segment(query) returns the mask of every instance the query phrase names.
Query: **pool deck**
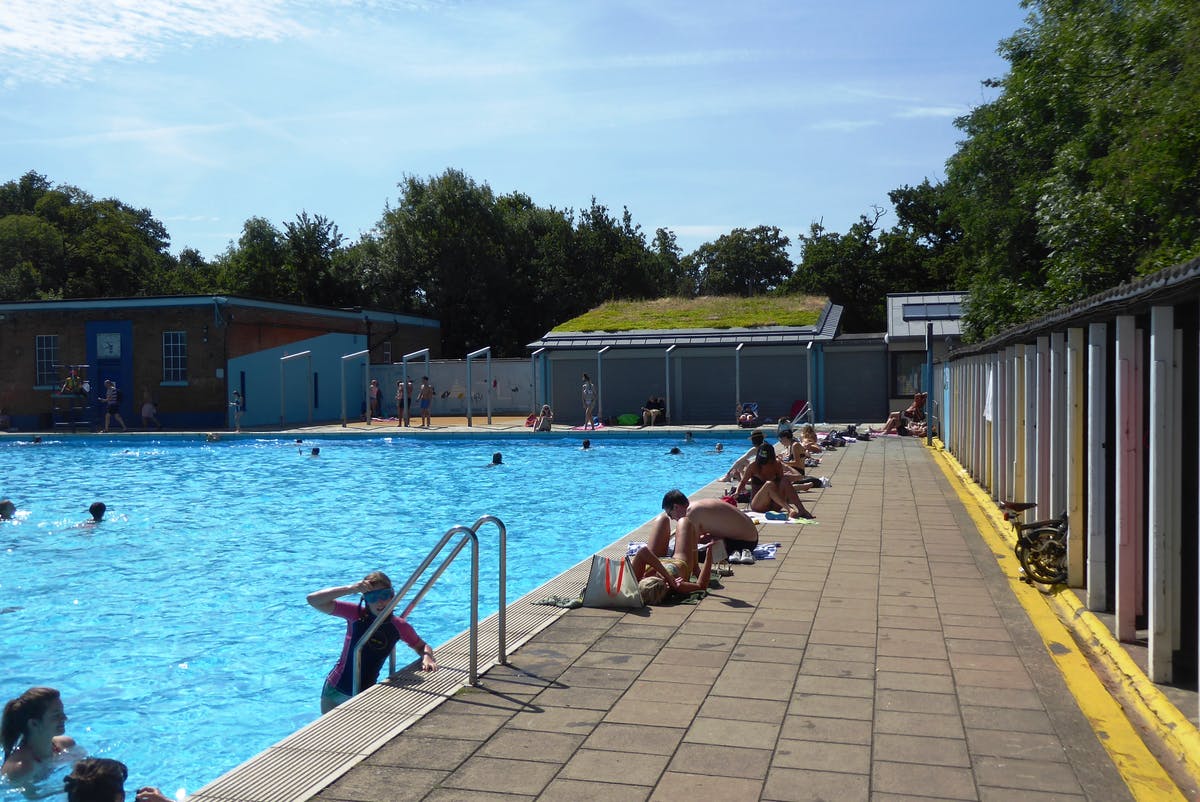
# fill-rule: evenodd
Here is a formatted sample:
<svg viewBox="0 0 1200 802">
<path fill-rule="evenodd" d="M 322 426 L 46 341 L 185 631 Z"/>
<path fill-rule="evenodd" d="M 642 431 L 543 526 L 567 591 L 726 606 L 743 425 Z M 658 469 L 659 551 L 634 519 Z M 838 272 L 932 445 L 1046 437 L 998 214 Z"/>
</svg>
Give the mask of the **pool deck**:
<svg viewBox="0 0 1200 802">
<path fill-rule="evenodd" d="M 777 558 L 741 567 L 700 603 L 627 612 L 533 606 L 528 600 L 582 584 L 580 570 L 511 604 L 509 663 L 487 667 L 476 687 L 463 687 L 461 643 L 448 645 L 444 671 L 424 678 L 405 672 L 351 701 L 281 745 L 279 767 L 256 775 L 258 758 L 202 789 L 194 800 L 317 800 L 345 802 L 416 800 L 897 800 L 1184 799 L 1197 797 L 1196 694 L 1164 688 L 1174 704 L 1124 667 L 1105 690 L 1088 660 L 1107 648 L 1136 663 L 1138 652 L 1085 625 L 1072 591 L 1045 594 L 1016 580 L 1015 562 L 946 455 L 913 438 L 880 438 L 828 454 L 820 470 L 834 485 L 804 498 L 819 519 L 818 525 L 766 524 L 760 540 L 781 543 Z M 1135 729 L 1120 712 L 1120 701 L 1139 719 Z M 326 779 L 290 782 L 309 770 Z M 523 425 L 497 422 L 471 431 Z M 618 553 L 640 530 L 610 548 Z M 715 483 L 696 496 L 718 495 Z M 1169 773 L 1150 753 L 1166 757 Z"/>
</svg>

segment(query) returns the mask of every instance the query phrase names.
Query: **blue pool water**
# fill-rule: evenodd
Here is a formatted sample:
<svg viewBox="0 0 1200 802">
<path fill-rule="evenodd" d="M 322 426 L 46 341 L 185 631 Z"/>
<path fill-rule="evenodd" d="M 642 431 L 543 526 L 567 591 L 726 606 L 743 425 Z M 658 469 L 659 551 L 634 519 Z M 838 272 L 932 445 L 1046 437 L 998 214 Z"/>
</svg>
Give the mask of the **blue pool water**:
<svg viewBox="0 0 1200 802">
<path fill-rule="evenodd" d="M 723 473 L 736 454 L 713 454 L 712 439 L 685 446 L 679 437 L 598 441 L 585 453 L 574 438 L 306 438 L 300 447 L 290 439 L 227 439 L 216 443 L 140 437 L 0 444 L 0 496 L 15 500 L 18 519 L 0 524 L 0 643 L 6 700 L 35 684 L 59 687 L 69 716 L 67 732 L 93 755 L 115 757 L 130 765 L 129 788 L 157 784 L 169 795 L 193 791 L 316 718 L 320 685 L 340 650 L 345 624 L 310 608 L 303 597 L 311 590 L 354 582 L 372 569 L 383 569 L 400 585 L 448 528 L 494 513 L 508 529 L 508 597 L 511 601 L 645 522 L 657 512 L 663 492 L 675 486 L 690 494 Z M 428 642 L 439 644 L 467 628 L 469 560 L 457 560 L 409 619 Z M 481 618 L 496 611 L 496 529 L 481 529 Z M 99 526 L 82 525 L 93 500 L 104 500 L 110 512 Z M 486 468 L 495 450 L 504 454 L 504 466 Z M 63 770 L 40 787 L 60 787 Z M 684 454 L 665 455 L 676 444 Z"/>
</svg>

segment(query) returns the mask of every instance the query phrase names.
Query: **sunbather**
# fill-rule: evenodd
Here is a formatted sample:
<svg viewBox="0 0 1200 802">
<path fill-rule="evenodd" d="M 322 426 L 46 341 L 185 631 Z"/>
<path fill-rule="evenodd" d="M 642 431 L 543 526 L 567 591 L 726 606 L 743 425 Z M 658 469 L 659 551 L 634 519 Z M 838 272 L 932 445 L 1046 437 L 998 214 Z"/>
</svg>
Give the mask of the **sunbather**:
<svg viewBox="0 0 1200 802">
<path fill-rule="evenodd" d="M 682 575 L 687 569 L 686 563 L 681 559 L 669 557 L 661 560 L 647 547 L 643 546 L 635 555 L 632 563 L 644 604 L 651 605 L 660 604 L 672 595 L 685 596 L 708 588 L 712 569 L 712 548 L 707 550 L 696 581 Z"/>
<path fill-rule="evenodd" d="M 676 543 L 673 555 L 685 561 L 689 567 L 688 576 L 696 575 L 698 562 L 698 545 L 722 539 L 731 562 L 735 562 L 735 555 L 745 565 L 753 562 L 752 552 L 758 543 L 758 529 L 753 520 L 737 508 L 717 498 L 703 499 L 692 502 L 677 488 L 664 495 L 662 507 L 667 520 L 656 526 L 647 545 L 657 557 L 668 556 L 669 526 L 671 519 L 677 522 Z"/>
<path fill-rule="evenodd" d="M 748 482 L 751 487 L 752 495 L 750 505 L 751 509 L 757 512 L 785 511 L 792 517 L 812 518 L 811 513 L 803 505 L 790 481 L 785 478 L 782 466 L 776 459 L 774 448 L 764 444 L 759 448 L 754 463 L 747 468 L 737 487 L 737 493 L 741 493 Z"/>
<path fill-rule="evenodd" d="M 808 489 L 825 486 L 820 478 L 807 476 L 805 470 L 805 461 L 807 457 L 807 452 L 803 446 L 795 440 L 792 430 L 788 429 L 780 432 L 780 443 L 783 448 L 783 455 L 780 461 L 784 468 L 785 474 L 794 486 L 800 486 Z"/>
</svg>

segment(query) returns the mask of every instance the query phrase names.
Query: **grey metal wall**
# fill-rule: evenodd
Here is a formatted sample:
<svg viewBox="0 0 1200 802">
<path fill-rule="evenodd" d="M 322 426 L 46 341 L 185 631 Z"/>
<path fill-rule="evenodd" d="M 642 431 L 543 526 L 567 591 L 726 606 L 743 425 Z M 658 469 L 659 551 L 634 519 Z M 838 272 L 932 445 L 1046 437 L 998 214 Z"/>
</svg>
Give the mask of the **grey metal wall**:
<svg viewBox="0 0 1200 802">
<path fill-rule="evenodd" d="M 887 355 L 884 345 L 855 348 L 826 347 L 824 351 L 824 420 L 833 423 L 860 423 L 886 420 L 888 414 L 886 385 L 887 367 Z"/>
<path fill-rule="evenodd" d="M 551 400 L 557 422 L 573 425 L 582 423 L 581 383 L 585 371 L 596 381 L 602 398 L 604 416 L 611 417 L 626 413 L 638 414 L 649 394 L 667 396 L 665 351 L 660 349 L 610 351 L 603 357 L 603 373 L 597 378 L 595 351 L 585 356 L 567 352 L 551 354 L 550 377 Z M 670 410 L 673 422 L 701 424 L 734 422 L 737 403 L 734 349 L 691 349 L 675 349 L 670 358 Z M 788 415 L 794 402 L 807 397 L 807 352 L 799 348 L 743 349 L 740 360 L 741 400 L 757 402 L 762 416 L 772 419 Z"/>
</svg>

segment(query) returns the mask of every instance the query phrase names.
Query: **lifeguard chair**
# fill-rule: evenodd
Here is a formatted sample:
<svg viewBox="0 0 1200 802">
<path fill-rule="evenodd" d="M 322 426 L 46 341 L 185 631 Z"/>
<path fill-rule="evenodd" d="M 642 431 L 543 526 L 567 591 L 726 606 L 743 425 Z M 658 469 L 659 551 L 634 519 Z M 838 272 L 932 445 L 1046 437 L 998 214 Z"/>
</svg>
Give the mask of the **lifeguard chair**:
<svg viewBox="0 0 1200 802">
<path fill-rule="evenodd" d="M 82 428 L 90 432 L 95 426 L 95 411 L 90 398 L 91 387 L 87 376 L 88 364 L 66 365 L 66 372 L 59 384 L 59 388 L 51 393 L 51 419 L 54 430 L 70 430 L 75 432 Z"/>
</svg>

